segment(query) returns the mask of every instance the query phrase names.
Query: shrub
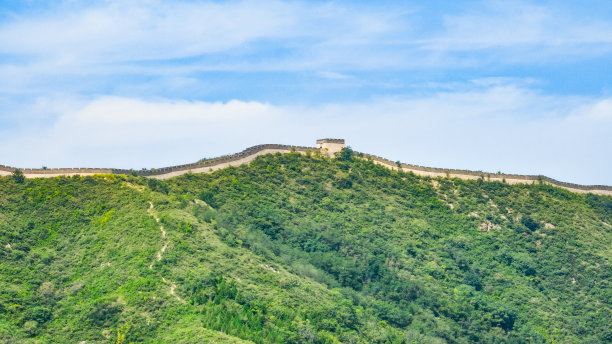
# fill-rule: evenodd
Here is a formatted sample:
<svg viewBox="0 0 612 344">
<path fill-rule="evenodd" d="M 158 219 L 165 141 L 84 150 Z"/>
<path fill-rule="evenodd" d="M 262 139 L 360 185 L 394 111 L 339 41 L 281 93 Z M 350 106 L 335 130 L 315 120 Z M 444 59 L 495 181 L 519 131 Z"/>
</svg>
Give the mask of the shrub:
<svg viewBox="0 0 612 344">
<path fill-rule="evenodd" d="M 199 194 L 199 199 L 203 201 L 212 207 L 215 207 L 216 205 L 214 197 L 214 192 L 210 190 L 206 189 L 208 190 L 202 190 Z"/>
<path fill-rule="evenodd" d="M 24 183 L 25 179 L 25 175 L 23 173 L 20 169 L 16 169 L 13 173 L 12 176 L 13 180 L 17 183 L 20 184 Z"/>
<path fill-rule="evenodd" d="M 342 161 L 353 161 L 353 155 L 354 151 L 349 147 L 345 147 L 339 152 L 338 157 L 338 159 Z"/>
</svg>

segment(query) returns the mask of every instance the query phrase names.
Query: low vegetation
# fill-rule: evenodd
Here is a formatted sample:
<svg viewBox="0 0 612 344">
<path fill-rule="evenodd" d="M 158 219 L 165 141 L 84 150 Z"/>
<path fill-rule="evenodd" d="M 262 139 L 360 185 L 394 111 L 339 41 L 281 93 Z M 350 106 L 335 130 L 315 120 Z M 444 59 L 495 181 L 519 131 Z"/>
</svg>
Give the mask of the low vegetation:
<svg viewBox="0 0 612 344">
<path fill-rule="evenodd" d="M 393 172 L 346 150 L 335 159 L 296 153 L 259 156 L 249 165 L 224 169 L 210 174 L 188 174 L 165 181 L 141 177 L 108 175 L 24 180 L 18 176 L 0 177 L 0 342 L 51 343 L 64 342 L 107 343 L 153 342 L 166 343 L 505 343 L 612 343 L 612 285 L 612 197 L 578 194 L 546 185 L 509 185 L 493 181 L 418 177 L 411 173 Z"/>
</svg>

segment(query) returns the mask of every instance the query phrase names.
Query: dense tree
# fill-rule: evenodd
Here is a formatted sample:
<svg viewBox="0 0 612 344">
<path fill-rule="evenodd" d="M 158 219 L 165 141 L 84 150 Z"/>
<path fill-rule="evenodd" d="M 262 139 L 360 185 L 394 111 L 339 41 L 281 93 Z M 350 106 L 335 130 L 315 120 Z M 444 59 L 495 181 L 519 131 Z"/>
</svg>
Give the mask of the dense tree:
<svg viewBox="0 0 612 344">
<path fill-rule="evenodd" d="M 483 180 L 433 179 L 390 170 L 362 159 L 346 148 L 337 159 L 295 153 L 260 156 L 249 165 L 203 174 L 190 174 L 164 181 L 132 176 L 114 176 L 42 178 L 16 184 L 13 177 L 0 178 L 0 341 L 49 343 L 70 341 L 105 342 L 178 342 L 333 343 L 552 343 L 606 343 L 612 340 L 608 319 L 612 316 L 611 287 L 612 197 L 576 194 L 547 185 L 510 185 Z"/>
</svg>

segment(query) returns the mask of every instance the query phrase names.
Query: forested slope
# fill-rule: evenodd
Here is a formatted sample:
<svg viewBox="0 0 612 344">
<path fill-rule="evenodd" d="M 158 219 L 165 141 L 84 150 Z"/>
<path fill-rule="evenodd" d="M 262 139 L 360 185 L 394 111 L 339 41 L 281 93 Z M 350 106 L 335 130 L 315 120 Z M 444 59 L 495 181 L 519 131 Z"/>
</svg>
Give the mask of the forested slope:
<svg viewBox="0 0 612 344">
<path fill-rule="evenodd" d="M 20 181 L 10 177 L 0 178 L 0 342 L 51 343 L 65 342 L 106 343 L 150 342 L 361 343 L 611 343 L 612 289 L 612 197 L 573 193 L 546 185 L 510 185 L 494 182 L 418 177 L 409 173 L 394 172 L 345 151 L 336 159 L 296 153 L 260 156 L 250 164 L 209 174 L 188 174 L 164 181 L 130 176 L 63 177 Z"/>
</svg>

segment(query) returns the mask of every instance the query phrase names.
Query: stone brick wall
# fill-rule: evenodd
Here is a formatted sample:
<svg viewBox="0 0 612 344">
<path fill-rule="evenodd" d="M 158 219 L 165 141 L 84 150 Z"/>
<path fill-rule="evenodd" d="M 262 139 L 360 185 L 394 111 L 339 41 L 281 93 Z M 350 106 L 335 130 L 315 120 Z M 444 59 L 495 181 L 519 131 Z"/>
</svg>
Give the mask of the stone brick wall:
<svg viewBox="0 0 612 344">
<path fill-rule="evenodd" d="M 586 192 L 590 192 L 608 195 L 612 195 L 612 186 L 598 185 L 582 185 L 558 181 L 549 177 L 538 175 L 521 175 L 475 171 L 456 169 L 435 168 L 409 164 L 393 162 L 393 161 L 377 156 L 364 153 L 360 153 L 366 158 L 392 169 L 406 171 L 410 171 L 418 175 L 431 176 L 454 177 L 462 179 L 477 179 L 482 178 L 488 181 L 505 181 L 509 183 L 537 183 L 541 182 L 560 187 L 577 192 L 581 191 Z"/>
<path fill-rule="evenodd" d="M 30 178 L 35 177 L 41 177 L 82 174 L 82 175 L 105 174 L 135 174 L 143 176 L 151 176 L 162 175 L 167 173 L 192 170 L 200 168 L 213 167 L 220 164 L 228 163 L 238 161 L 250 156 L 255 155 L 265 150 L 279 150 L 287 153 L 292 151 L 305 152 L 309 150 L 313 151 L 317 149 L 312 147 L 272 144 L 264 144 L 248 148 L 238 153 L 195 163 L 172 166 L 148 170 L 134 170 L 106 168 L 63 168 L 41 169 L 35 169 L 27 168 L 21 169 L 26 176 Z M 11 173 L 18 168 L 2 165 L 0 165 L 0 171 Z"/>
<path fill-rule="evenodd" d="M 104 168 L 68 168 L 46 169 L 21 169 L 28 178 L 103 174 L 131 174 L 162 179 L 173 177 L 189 172 L 201 173 L 250 162 L 258 155 L 278 152 L 283 153 L 296 152 L 319 151 L 321 147 L 311 147 L 275 144 L 264 144 L 248 148 L 238 153 L 195 163 L 179 165 L 148 170 L 135 170 Z M 435 168 L 395 162 L 381 157 L 364 153 L 358 153 L 363 157 L 391 169 L 414 173 L 418 175 L 436 177 L 447 177 L 465 179 L 477 179 L 482 178 L 488 181 L 499 181 L 511 184 L 522 183 L 545 183 L 556 186 L 575 192 L 588 192 L 607 195 L 612 195 L 612 186 L 596 185 L 582 185 L 558 181 L 545 176 L 527 175 L 503 174 L 455 169 Z M 10 175 L 16 168 L 0 164 L 0 175 Z M 318 146 L 323 143 L 340 144 L 344 145 L 344 140 L 338 139 L 323 139 L 316 142 Z"/>
</svg>

